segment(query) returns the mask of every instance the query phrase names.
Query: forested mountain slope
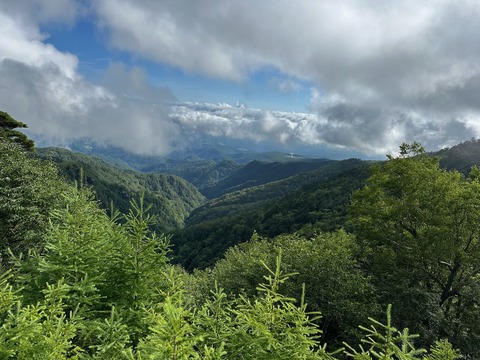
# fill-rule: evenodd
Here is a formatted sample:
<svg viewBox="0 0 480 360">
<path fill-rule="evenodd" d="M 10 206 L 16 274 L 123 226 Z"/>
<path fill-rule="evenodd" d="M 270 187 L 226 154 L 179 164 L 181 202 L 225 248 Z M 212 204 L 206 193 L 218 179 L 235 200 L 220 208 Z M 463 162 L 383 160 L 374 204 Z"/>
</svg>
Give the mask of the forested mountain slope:
<svg viewBox="0 0 480 360">
<path fill-rule="evenodd" d="M 274 181 L 264 184 L 247 188 L 229 193 L 217 198 L 210 200 L 192 212 L 187 221 L 188 227 L 210 219 L 231 215 L 238 212 L 247 211 L 261 207 L 267 202 L 275 201 L 300 188 L 305 185 L 317 183 L 336 176 L 344 172 L 361 166 L 364 162 L 358 159 L 350 159 L 341 161 L 332 161 L 325 164 L 322 168 L 315 171 L 307 171 L 278 181 Z"/>
<path fill-rule="evenodd" d="M 152 206 L 151 213 L 157 215 L 157 223 L 155 227 L 159 232 L 169 231 L 183 227 L 186 218 L 192 210 L 204 203 L 204 198 L 195 187 L 183 179 L 174 175 L 156 174 L 148 174 L 120 169 L 96 157 L 82 154 L 59 148 L 45 148 L 36 150 L 37 156 L 54 161 L 62 175 L 71 181 L 83 182 L 92 187 L 103 208 L 110 209 L 112 204 L 124 214 L 129 208 L 130 199 L 137 199 L 143 194 L 145 203 Z"/>
<path fill-rule="evenodd" d="M 228 193 L 284 179 L 304 172 L 313 171 L 328 165 L 335 163 L 335 161 L 324 159 L 293 159 L 289 161 L 281 161 L 269 162 L 256 160 L 247 164 L 225 178 L 219 181 L 214 185 L 203 189 L 202 192 L 208 199 L 216 198 Z"/>
<path fill-rule="evenodd" d="M 346 217 L 346 208 L 352 192 L 362 186 L 369 173 L 369 163 L 354 159 L 339 162 L 342 166 L 323 174 L 318 171 L 304 173 L 282 181 L 271 183 L 225 195 L 221 198 L 212 200 L 193 212 L 187 221 L 187 227 L 174 233 L 173 242 L 175 259 L 188 269 L 213 265 L 229 247 L 249 240 L 255 230 L 261 235 L 271 236 L 301 230 L 310 235 L 317 231 L 330 231 L 343 227 Z"/>
<path fill-rule="evenodd" d="M 469 173 L 471 167 L 475 165 L 480 166 L 480 140 L 473 139 L 463 142 L 452 147 L 443 149 L 437 152 L 432 153 L 433 156 L 439 156 L 441 166 L 450 170 L 454 169 L 464 174 L 465 175 Z"/>
<path fill-rule="evenodd" d="M 212 160 L 190 161 L 170 160 L 169 161 L 155 164 L 142 168 L 142 171 L 147 172 L 155 172 L 171 174 L 179 176 L 183 178 L 194 185 L 202 192 L 204 188 L 211 187 L 221 180 L 227 177 L 239 169 L 243 166 L 231 160 L 224 160 L 220 162 L 216 162 Z"/>
</svg>

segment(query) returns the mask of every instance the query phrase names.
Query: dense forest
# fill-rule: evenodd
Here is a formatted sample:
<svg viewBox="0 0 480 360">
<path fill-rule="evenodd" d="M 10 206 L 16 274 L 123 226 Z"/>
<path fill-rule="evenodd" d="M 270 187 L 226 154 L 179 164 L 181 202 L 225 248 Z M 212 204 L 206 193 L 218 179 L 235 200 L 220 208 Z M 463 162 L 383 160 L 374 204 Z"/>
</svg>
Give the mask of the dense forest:
<svg viewBox="0 0 480 360">
<path fill-rule="evenodd" d="M 192 210 L 204 203 L 205 199 L 193 185 L 178 176 L 155 173 L 143 173 L 135 171 L 120 169 L 94 156 L 89 156 L 59 148 L 36 149 L 35 156 L 53 161 L 62 177 L 71 182 L 76 182 L 91 187 L 100 203 L 102 208 L 111 211 L 113 207 L 125 214 L 128 210 L 131 199 L 137 199 L 142 195 L 151 208 L 148 213 L 157 215 L 154 228 L 165 232 L 183 227 L 186 219 Z"/>
<path fill-rule="evenodd" d="M 0 358 L 7 359 L 418 359 L 430 360 L 477 359 L 480 352 L 479 296 L 480 292 L 480 168 L 474 167 L 467 172 L 443 169 L 439 157 L 427 155 L 419 144 L 401 144 L 399 157 L 390 156 L 386 162 L 372 164 L 353 159 L 315 170 L 229 193 L 200 207 L 204 199 L 194 187 L 180 178 L 127 172 L 130 176 L 102 174 L 87 158 L 78 164 L 61 150 L 33 150 L 33 143 L 15 128 L 26 126 L 1 112 L 0 117 L 0 261 Z M 181 220 L 161 220 L 178 228 L 195 207 L 185 229 L 226 217 L 233 221 L 252 221 L 252 230 L 238 223 L 249 239 L 224 243 L 213 239 L 203 249 L 203 267 L 189 266 L 189 272 L 172 262 L 172 235 L 151 231 L 159 228 L 159 216 Z M 121 185 L 123 180 L 138 191 L 124 195 L 130 206 L 117 211 L 101 197 L 105 188 Z M 178 213 L 159 211 L 168 205 L 181 207 Z M 208 248 L 216 262 L 208 262 Z M 259 196 L 263 191 L 278 197 Z M 237 214 L 232 213 L 234 207 L 241 207 Z M 200 215 L 207 210 L 217 213 Z"/>
</svg>

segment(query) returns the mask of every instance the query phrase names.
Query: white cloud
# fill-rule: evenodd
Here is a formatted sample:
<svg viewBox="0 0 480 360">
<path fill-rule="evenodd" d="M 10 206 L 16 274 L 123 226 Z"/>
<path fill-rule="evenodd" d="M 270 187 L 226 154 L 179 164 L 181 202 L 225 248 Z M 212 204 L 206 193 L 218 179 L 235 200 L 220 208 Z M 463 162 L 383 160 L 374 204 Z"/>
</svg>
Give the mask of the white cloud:
<svg viewBox="0 0 480 360">
<path fill-rule="evenodd" d="M 164 154 L 172 150 L 175 139 L 179 138 L 178 127 L 166 117 L 168 110 L 163 101 L 171 101 L 174 97 L 166 90 L 151 87 L 143 80 L 137 69 L 130 70 L 120 64 L 113 64 L 107 72 L 103 83 L 117 82 L 114 90 L 100 85 L 93 84 L 79 77 L 71 78 L 63 74 L 60 68 L 52 64 L 46 66 L 38 67 L 7 59 L 0 62 L 0 107 L 19 120 L 27 123 L 31 134 L 44 142 L 52 144 L 67 144 L 73 140 L 84 137 L 90 138 L 102 143 L 116 145 L 137 153 Z M 131 92 L 136 96 L 131 98 L 127 94 Z"/>
<path fill-rule="evenodd" d="M 129 0 L 99 0 L 97 10 L 113 46 L 189 71 L 229 79 L 239 80 L 264 67 L 274 67 L 289 77 L 305 79 L 315 82 L 327 98 L 318 103 L 312 98 L 312 109 L 329 122 L 320 129 L 320 139 L 334 145 L 353 147 L 367 151 L 380 152 L 398 145 L 391 142 L 419 140 L 433 146 L 451 141 L 462 140 L 463 136 L 480 135 L 471 124 L 480 112 L 480 104 L 477 100 L 480 95 L 480 48 L 477 41 L 480 30 L 480 2 L 473 0 L 448 1 L 438 0 L 400 0 L 387 2 L 376 0 L 299 1 L 279 0 L 254 1 L 212 0 L 173 0 L 160 2 Z M 333 97 L 342 97 L 341 103 L 327 104 Z M 285 90 L 296 89 L 285 82 Z"/>
<path fill-rule="evenodd" d="M 120 64 L 111 64 L 100 83 L 94 84 L 82 77 L 77 70 L 78 60 L 76 56 L 61 52 L 51 45 L 44 44 L 45 35 L 40 32 L 38 23 L 45 20 L 70 21 L 75 16 L 75 12 L 63 14 L 60 10 L 75 3 L 59 0 L 50 2 L 46 1 L 32 1 L 29 8 L 31 12 L 20 13 L 27 8 L 27 2 L 14 2 L 0 11 L 0 101 L 0 108 L 19 120 L 28 124 L 30 134 L 51 143 L 66 143 L 80 137 L 89 137 L 101 142 L 119 145 L 135 152 L 142 152 L 163 154 L 171 150 L 171 139 L 177 137 L 175 124 L 169 123 L 166 115 L 167 109 L 163 102 L 175 99 L 168 90 L 149 85 L 145 75 L 140 69 L 129 69 Z M 35 18 L 33 10 L 39 7 L 38 13 Z"/>
<path fill-rule="evenodd" d="M 207 135 L 219 138 L 229 138 L 259 143 L 263 142 L 282 147 L 294 149 L 303 144 L 312 145 L 324 143 L 320 137 L 313 135 L 317 130 L 314 126 L 321 126 L 323 121 L 313 114 L 270 111 L 233 106 L 226 104 L 191 103 L 187 102 L 173 105 L 171 109 L 170 117 L 172 121 L 180 126 L 182 134 L 190 135 L 189 138 L 195 138 L 195 134 L 203 136 Z"/>
<path fill-rule="evenodd" d="M 480 2 L 473 0 L 446 1 L 440 0 L 399 0 L 387 2 L 378 0 L 295 1 L 285 0 L 244 1 L 222 0 L 86 0 L 24 0 L 3 2 L 0 11 L 0 107 L 30 125 L 32 132 L 66 139 L 79 136 L 92 136 L 98 140 L 119 144 L 136 151 L 163 153 L 192 139 L 208 136 L 263 142 L 275 142 L 283 146 L 318 145 L 355 149 L 366 153 L 379 154 L 394 150 L 400 142 L 417 140 L 432 148 L 448 145 L 480 134 L 480 47 L 477 40 L 480 29 Z M 120 64 L 112 64 L 100 83 L 92 84 L 78 73 L 78 58 L 44 43 L 48 35 L 40 31 L 40 24 L 56 23 L 67 27 L 92 14 L 112 46 L 150 60 L 171 65 L 182 70 L 241 82 L 257 71 L 274 68 L 280 75 L 270 79 L 270 85 L 287 94 L 302 90 L 302 80 L 315 84 L 310 106 L 315 115 L 285 113 L 207 104 L 177 104 L 169 116 L 164 102 L 174 100 L 169 91 L 149 85 L 148 76 L 140 69 L 130 69 Z"/>
<path fill-rule="evenodd" d="M 5 13 L 0 12 L 0 32 L 2 35 L 0 38 L 0 60 L 9 59 L 19 61 L 29 65 L 41 67 L 53 64 L 59 68 L 67 77 L 73 77 L 76 71 L 78 60 L 74 55 L 58 52 L 52 45 L 43 44 L 44 36 L 40 33 L 38 28 L 30 24 L 26 24 Z"/>
<path fill-rule="evenodd" d="M 51 22 L 66 25 L 72 25 L 78 17 L 86 13 L 87 7 L 85 1 L 79 0 L 18 0 L 12 1 L 6 0 L 2 2 L 2 12 L 9 14 L 17 20 L 20 20 L 27 24 L 35 24 Z"/>
</svg>

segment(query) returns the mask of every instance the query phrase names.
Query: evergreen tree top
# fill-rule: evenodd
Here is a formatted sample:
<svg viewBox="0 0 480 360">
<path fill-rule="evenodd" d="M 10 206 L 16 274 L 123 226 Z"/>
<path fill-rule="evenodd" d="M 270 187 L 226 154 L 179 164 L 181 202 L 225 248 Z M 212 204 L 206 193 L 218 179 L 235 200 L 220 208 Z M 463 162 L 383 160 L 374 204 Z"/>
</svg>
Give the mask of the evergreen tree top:
<svg viewBox="0 0 480 360">
<path fill-rule="evenodd" d="M 0 127 L 3 128 L 13 129 L 16 128 L 25 128 L 29 127 L 26 124 L 16 120 L 9 115 L 8 113 L 1 111 L 0 112 Z"/>
<path fill-rule="evenodd" d="M 26 150 L 33 151 L 34 149 L 34 142 L 30 139 L 24 134 L 13 129 L 20 128 L 27 128 L 26 124 L 16 120 L 7 113 L 0 110 L 0 138 L 7 138 L 17 143 L 21 146 Z"/>
</svg>

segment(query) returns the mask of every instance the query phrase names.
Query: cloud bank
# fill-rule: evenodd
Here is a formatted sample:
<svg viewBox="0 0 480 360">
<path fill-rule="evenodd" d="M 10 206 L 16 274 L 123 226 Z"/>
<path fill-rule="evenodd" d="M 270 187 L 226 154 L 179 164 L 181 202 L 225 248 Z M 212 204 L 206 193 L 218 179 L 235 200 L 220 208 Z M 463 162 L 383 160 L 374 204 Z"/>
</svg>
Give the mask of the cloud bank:
<svg viewBox="0 0 480 360">
<path fill-rule="evenodd" d="M 379 153 L 396 147 L 399 141 L 419 140 L 431 147 L 450 145 L 471 136 L 479 136 L 480 106 L 480 46 L 478 40 L 480 29 L 480 2 L 473 0 L 448 1 L 436 0 L 399 0 L 387 2 L 375 0 L 301 1 L 277 0 L 253 1 L 206 0 L 202 1 L 175 0 L 158 2 L 125 0 L 102 0 L 97 7 L 98 14 L 109 34 L 112 45 L 185 70 L 227 79 L 239 80 L 264 67 L 274 67 L 287 75 L 315 82 L 317 90 L 313 91 L 311 109 L 328 122 L 314 125 L 324 143 Z"/>
<path fill-rule="evenodd" d="M 170 123 L 167 115 L 169 110 L 165 103 L 173 101 L 175 97 L 166 89 L 149 86 L 147 75 L 139 68 L 127 68 L 124 64 L 112 63 L 99 81 L 95 84 L 88 81 L 78 73 L 78 60 L 75 55 L 61 52 L 43 41 L 48 37 L 39 31 L 39 22 L 52 20 L 68 24 L 81 14 L 81 6 L 77 2 L 65 0 L 49 1 L 33 1 L 27 6 L 28 1 L 16 2 L 9 2 L 5 9 L 0 10 L 0 33 L 5 36 L 0 37 L 0 108 L 29 126 L 29 133 L 44 144 L 67 144 L 76 139 L 86 137 L 94 139 L 101 143 L 117 145 L 138 153 L 148 153 L 163 154 L 171 151 L 171 139 L 178 136 L 177 129 Z M 39 8 L 38 13 L 32 10 Z"/>
<path fill-rule="evenodd" d="M 303 143 L 313 145 L 322 143 L 315 133 L 314 124 L 320 123 L 317 116 L 310 114 L 260 110 L 224 104 L 192 103 L 188 102 L 172 105 L 169 118 L 182 129 L 182 133 L 190 139 L 194 139 L 199 136 L 205 136 L 221 138 L 229 138 L 239 140 L 244 140 L 255 143 L 263 143 L 276 144 L 285 148 L 292 148 Z"/>
<path fill-rule="evenodd" d="M 244 1 L 222 0 L 166 0 L 162 1 L 118 0 L 77 1 L 73 0 L 27 0 L 3 3 L 0 13 L 0 64 L 0 107 L 30 125 L 32 133 L 66 141 L 84 135 L 138 152 L 164 153 L 204 135 L 261 142 L 275 142 L 282 146 L 318 145 L 352 149 L 368 154 L 384 154 L 397 148 L 400 142 L 418 140 L 431 149 L 447 146 L 480 134 L 480 44 L 477 39 L 480 32 L 480 2 L 473 0 L 446 1 L 440 0 L 399 0 L 387 2 L 376 0 L 296 1 L 284 0 Z M 230 106 L 192 103 L 169 106 L 175 99 L 168 90 L 149 85 L 148 75 L 139 69 L 112 63 L 103 78 L 95 84 L 88 81 L 78 73 L 78 60 L 75 55 L 62 52 L 45 43 L 48 37 L 39 30 L 42 23 L 56 23 L 71 26 L 80 19 L 94 21 L 112 47 L 151 61 L 168 64 L 183 71 L 240 82 L 267 68 L 275 68 L 282 76 L 270 80 L 272 85 L 287 93 L 299 91 L 302 79 L 314 85 L 311 91 L 310 115 L 236 108 Z"/>
</svg>

